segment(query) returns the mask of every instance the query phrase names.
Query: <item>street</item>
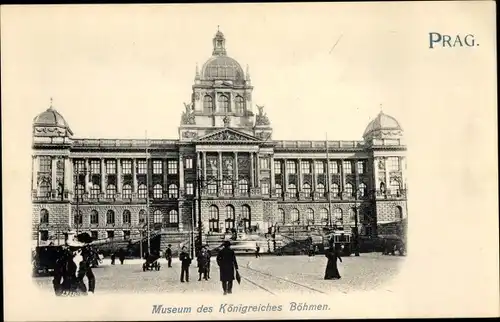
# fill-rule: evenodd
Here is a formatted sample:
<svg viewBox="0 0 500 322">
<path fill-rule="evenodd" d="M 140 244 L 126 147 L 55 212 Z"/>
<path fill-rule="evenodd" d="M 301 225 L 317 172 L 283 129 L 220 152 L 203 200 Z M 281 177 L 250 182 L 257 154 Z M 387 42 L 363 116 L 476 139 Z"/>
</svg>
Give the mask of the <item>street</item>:
<svg viewBox="0 0 500 322">
<path fill-rule="evenodd" d="M 259 258 L 252 256 L 241 256 L 237 258 L 242 279 L 240 286 L 235 282 L 233 293 L 251 293 L 255 295 L 259 293 L 277 295 L 285 293 L 296 292 L 307 294 L 325 294 L 335 292 L 347 293 L 355 291 L 373 290 L 382 287 L 397 274 L 401 265 L 404 261 L 404 257 L 392 256 L 385 256 L 378 253 L 370 253 L 359 256 L 343 257 L 343 262 L 338 264 L 342 280 L 323 280 L 327 260 L 324 255 L 317 255 L 313 257 L 303 256 L 263 256 Z M 197 293 L 222 293 L 219 277 L 219 272 L 214 255 L 211 262 L 211 278 L 207 281 L 199 281 L 195 259 L 190 268 L 190 283 L 180 283 L 180 261 L 174 257 L 172 268 L 168 268 L 165 258 L 159 260 L 162 266 L 160 271 L 142 271 L 142 261 L 138 259 L 125 261 L 125 265 L 110 265 L 110 259 L 105 259 L 100 267 L 93 269 L 96 279 L 96 294 L 125 293 L 158 293 L 162 292 Z M 37 286 L 48 291 L 52 291 L 52 277 L 37 277 L 33 279 Z"/>
</svg>

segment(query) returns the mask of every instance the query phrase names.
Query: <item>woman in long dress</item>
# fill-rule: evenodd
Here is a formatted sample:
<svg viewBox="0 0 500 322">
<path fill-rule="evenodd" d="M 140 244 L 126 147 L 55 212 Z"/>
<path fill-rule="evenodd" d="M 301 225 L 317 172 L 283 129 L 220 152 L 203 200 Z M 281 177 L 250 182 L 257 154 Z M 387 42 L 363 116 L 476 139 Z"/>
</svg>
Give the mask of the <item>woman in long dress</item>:
<svg viewBox="0 0 500 322">
<path fill-rule="evenodd" d="M 327 265 L 326 267 L 324 280 L 336 279 L 340 279 L 341 277 L 338 270 L 337 263 L 337 259 L 341 262 L 343 261 L 342 260 L 337 249 L 332 245 L 331 245 L 327 251 L 325 255 L 328 259 Z"/>
</svg>

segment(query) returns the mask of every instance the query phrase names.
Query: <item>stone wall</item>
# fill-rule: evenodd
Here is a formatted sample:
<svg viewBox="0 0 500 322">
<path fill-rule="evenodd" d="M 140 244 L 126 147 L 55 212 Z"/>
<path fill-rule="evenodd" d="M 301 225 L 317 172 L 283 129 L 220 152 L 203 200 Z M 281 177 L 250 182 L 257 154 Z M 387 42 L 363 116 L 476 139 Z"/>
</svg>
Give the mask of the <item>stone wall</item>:
<svg viewBox="0 0 500 322">
<path fill-rule="evenodd" d="M 53 238 L 57 232 L 66 232 L 70 227 L 70 203 L 33 203 L 32 206 L 32 232 L 33 240 L 37 240 L 39 230 L 49 230 L 49 239 Z M 49 214 L 49 219 L 48 224 L 40 224 L 40 214 L 43 209 L 47 210 Z"/>
</svg>

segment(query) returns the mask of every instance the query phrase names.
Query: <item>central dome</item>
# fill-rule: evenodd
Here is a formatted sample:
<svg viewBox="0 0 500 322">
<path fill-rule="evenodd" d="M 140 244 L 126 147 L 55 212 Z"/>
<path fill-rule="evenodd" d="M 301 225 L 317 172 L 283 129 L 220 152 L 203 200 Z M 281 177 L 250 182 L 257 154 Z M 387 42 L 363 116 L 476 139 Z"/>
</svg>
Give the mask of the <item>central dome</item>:
<svg viewBox="0 0 500 322">
<path fill-rule="evenodd" d="M 243 70 L 238 62 L 234 59 L 230 57 L 221 55 L 211 57 L 203 66 L 202 71 L 202 78 L 208 80 L 237 80 L 241 81 L 244 80 L 244 75 Z"/>
</svg>

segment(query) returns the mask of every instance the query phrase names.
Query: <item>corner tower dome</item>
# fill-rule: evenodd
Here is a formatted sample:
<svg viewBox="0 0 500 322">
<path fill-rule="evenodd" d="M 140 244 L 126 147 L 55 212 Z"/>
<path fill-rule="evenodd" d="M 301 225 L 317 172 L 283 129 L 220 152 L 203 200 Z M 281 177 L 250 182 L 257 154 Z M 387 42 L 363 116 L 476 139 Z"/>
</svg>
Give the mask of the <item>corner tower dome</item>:
<svg viewBox="0 0 500 322">
<path fill-rule="evenodd" d="M 366 128 L 362 137 L 366 139 L 373 138 L 382 138 L 387 137 L 402 136 L 403 131 L 398 121 L 393 117 L 384 113 L 381 111 L 374 120 L 371 121 Z"/>
<path fill-rule="evenodd" d="M 53 135 L 58 136 L 63 135 L 67 135 L 71 136 L 73 133 L 62 115 L 58 111 L 53 108 L 51 99 L 50 107 L 45 111 L 36 116 L 33 120 L 33 127 L 36 135 L 51 136 Z"/>
<path fill-rule="evenodd" d="M 219 29 L 213 39 L 213 50 L 212 57 L 208 59 L 203 66 L 201 72 L 201 80 L 224 80 L 236 82 L 243 82 L 245 78 L 243 70 L 240 64 L 234 59 L 228 56 L 227 55 L 225 44 L 226 40 L 222 32 Z"/>
</svg>

